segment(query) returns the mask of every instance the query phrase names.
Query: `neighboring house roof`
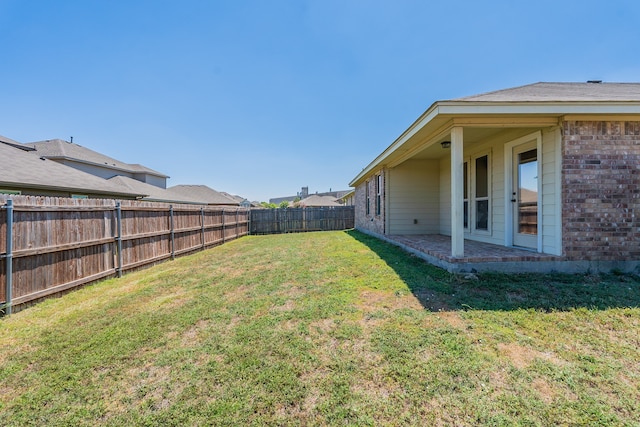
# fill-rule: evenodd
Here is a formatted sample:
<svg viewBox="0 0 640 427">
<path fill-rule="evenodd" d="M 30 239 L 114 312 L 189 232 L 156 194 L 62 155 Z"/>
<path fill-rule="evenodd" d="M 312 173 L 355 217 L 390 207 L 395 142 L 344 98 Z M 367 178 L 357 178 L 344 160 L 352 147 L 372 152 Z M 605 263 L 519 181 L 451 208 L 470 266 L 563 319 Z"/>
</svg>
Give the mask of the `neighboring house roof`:
<svg viewBox="0 0 640 427">
<path fill-rule="evenodd" d="M 143 173 L 164 178 L 168 178 L 168 176 L 159 172 L 139 164 L 129 164 L 112 158 L 77 144 L 58 139 L 49 140 L 22 144 L 28 147 L 34 148 L 39 156 L 43 156 L 50 159 L 63 159 L 101 166 L 130 173 Z"/>
<path fill-rule="evenodd" d="M 345 200 L 350 197 L 354 197 L 355 195 L 355 189 L 352 189 L 341 196 L 340 199 Z"/>
<path fill-rule="evenodd" d="M 304 207 L 321 207 L 338 206 L 342 206 L 337 202 L 335 197 L 327 196 L 312 195 L 304 199 L 299 202 L 299 206 Z"/>
<path fill-rule="evenodd" d="M 233 195 L 229 193 L 223 191 L 219 193 L 237 201 L 239 203 L 243 202 L 248 199 L 242 197 L 238 195 Z"/>
<path fill-rule="evenodd" d="M 240 202 L 223 194 L 205 185 L 176 185 L 167 189 L 174 193 L 182 195 L 191 199 L 198 200 L 204 203 L 214 205 L 231 205 L 238 206 Z"/>
<path fill-rule="evenodd" d="M 387 165 L 399 162 L 414 155 L 427 146 L 433 145 L 449 137 L 449 131 L 452 126 L 461 126 L 470 129 L 479 121 L 485 124 L 511 118 L 528 116 L 530 126 L 551 126 L 558 123 L 560 117 L 570 115 L 617 115 L 640 114 L 640 83 L 601 83 L 597 82 L 577 83 L 551 83 L 541 82 L 523 86 L 454 99 L 435 102 L 406 130 L 351 181 L 350 186 L 355 187 L 377 170 Z M 480 138 L 491 130 L 480 126 L 475 129 L 475 136 Z M 465 131 L 465 141 L 474 138 L 473 133 Z"/>
<path fill-rule="evenodd" d="M 24 145 L 16 141 L 2 135 L 0 135 L 0 142 L 13 146 L 17 148 L 20 148 L 26 151 L 33 151 L 33 149 L 29 147 L 24 147 Z"/>
<path fill-rule="evenodd" d="M 142 195 L 134 191 L 130 191 L 103 179 L 58 163 L 38 157 L 11 143 L 0 143 L 0 187 L 8 187 L 36 189 L 94 194 L 133 198 Z"/>
<path fill-rule="evenodd" d="M 291 196 L 272 198 L 269 199 L 269 203 L 279 204 L 284 201 L 288 201 L 289 203 L 293 203 L 297 199 L 302 199 L 309 196 L 307 193 L 299 193 L 295 196 Z M 341 198 L 352 190 L 345 190 L 322 192 L 316 192 L 313 194 L 320 196 L 331 196 L 337 199 Z M 303 187 L 303 190 L 308 189 L 308 187 Z"/>
<path fill-rule="evenodd" d="M 190 197 L 187 195 L 180 194 L 167 189 L 160 188 L 151 184 L 146 183 L 124 176 L 115 176 L 107 180 L 107 181 L 115 184 L 129 191 L 144 195 L 143 200 L 159 202 L 198 204 L 204 204 L 203 202 Z"/>
</svg>

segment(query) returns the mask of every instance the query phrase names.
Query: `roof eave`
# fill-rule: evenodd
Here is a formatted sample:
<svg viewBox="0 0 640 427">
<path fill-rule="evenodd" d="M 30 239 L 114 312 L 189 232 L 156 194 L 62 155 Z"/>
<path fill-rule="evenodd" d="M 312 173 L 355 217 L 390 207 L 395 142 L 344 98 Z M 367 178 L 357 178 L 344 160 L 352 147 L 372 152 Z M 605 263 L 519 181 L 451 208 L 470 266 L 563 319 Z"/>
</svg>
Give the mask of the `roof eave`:
<svg viewBox="0 0 640 427">
<path fill-rule="evenodd" d="M 19 188 L 42 189 L 56 191 L 79 193 L 87 193 L 99 195 L 107 195 L 121 197 L 129 197 L 136 198 L 143 197 L 143 195 L 136 193 L 130 193 L 114 191 L 85 188 L 65 187 L 63 186 L 47 185 L 19 182 L 1 181 L 0 186 L 3 186 Z"/>
<path fill-rule="evenodd" d="M 379 168 L 384 162 L 422 128 L 437 117 L 464 115 L 470 116 L 479 115 L 514 115 L 518 116 L 535 115 L 553 115 L 557 116 L 572 115 L 631 115 L 640 114 L 640 102 L 636 101 L 521 101 L 513 102 L 501 101 L 437 101 L 406 130 L 388 147 L 370 163 L 350 182 L 348 186 L 355 187 L 375 170 Z"/>
</svg>

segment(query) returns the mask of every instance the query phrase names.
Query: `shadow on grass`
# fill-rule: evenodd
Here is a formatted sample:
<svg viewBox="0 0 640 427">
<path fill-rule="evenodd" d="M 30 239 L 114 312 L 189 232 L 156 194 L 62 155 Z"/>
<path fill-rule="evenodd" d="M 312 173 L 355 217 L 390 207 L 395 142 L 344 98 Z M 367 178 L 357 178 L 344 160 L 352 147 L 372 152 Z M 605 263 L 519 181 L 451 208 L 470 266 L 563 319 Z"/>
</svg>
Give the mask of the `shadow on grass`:
<svg viewBox="0 0 640 427">
<path fill-rule="evenodd" d="M 563 311 L 578 308 L 601 309 L 631 307 L 640 307 L 640 278 L 629 275 L 586 275 L 553 273 L 547 274 L 516 274 L 486 273 L 478 274 L 476 279 L 452 274 L 402 250 L 398 247 L 355 230 L 345 232 L 350 236 L 365 245 L 374 252 L 394 270 L 420 302 L 425 309 L 433 311 L 448 310 L 501 310 L 534 309 L 548 311 Z"/>
</svg>

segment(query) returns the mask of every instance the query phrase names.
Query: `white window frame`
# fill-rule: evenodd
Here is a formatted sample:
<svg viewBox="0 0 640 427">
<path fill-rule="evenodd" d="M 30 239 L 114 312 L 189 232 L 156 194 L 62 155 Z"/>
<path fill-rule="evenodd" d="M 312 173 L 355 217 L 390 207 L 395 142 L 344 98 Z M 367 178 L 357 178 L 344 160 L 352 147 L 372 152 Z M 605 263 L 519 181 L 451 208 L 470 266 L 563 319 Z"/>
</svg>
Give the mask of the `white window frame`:
<svg viewBox="0 0 640 427">
<path fill-rule="evenodd" d="M 473 154 L 469 159 L 469 187 L 468 191 L 469 199 L 469 232 L 472 234 L 489 236 L 492 235 L 492 157 L 491 149 Z M 476 195 L 476 163 L 477 159 L 487 156 L 487 196 L 478 198 Z M 488 205 L 487 220 L 487 229 L 477 229 L 477 202 L 486 200 Z"/>
<path fill-rule="evenodd" d="M 538 156 L 538 220 L 538 233 L 537 252 L 543 253 L 543 220 L 542 215 L 543 209 L 542 205 L 543 187 L 543 164 L 542 131 L 537 131 L 531 134 L 523 136 L 505 144 L 504 159 L 504 163 L 505 177 L 504 181 L 505 201 L 505 246 L 513 247 L 513 210 L 511 201 L 512 197 L 513 181 L 513 149 L 517 146 L 535 139 Z M 557 225 L 556 232 L 561 232 L 561 210 L 562 206 L 560 197 L 561 193 L 560 181 L 561 171 L 561 145 L 558 138 L 556 142 L 556 168 L 555 172 L 556 186 L 556 204 Z M 557 252 L 556 255 L 561 255 L 561 233 L 558 241 L 556 243 Z"/>
<path fill-rule="evenodd" d="M 375 204 L 376 202 L 375 209 L 375 214 L 376 216 L 380 216 L 382 212 L 382 175 L 378 173 L 375 177 L 375 184 L 376 196 Z"/>
<path fill-rule="evenodd" d="M 463 183 L 464 187 L 463 198 L 463 230 L 468 233 L 471 229 L 471 213 L 470 196 L 471 192 L 470 175 L 470 167 L 471 159 L 466 157 L 463 162 Z M 464 223 L 464 206 L 465 202 L 467 205 L 467 223 L 465 227 Z M 466 172 L 466 182 L 464 179 L 464 175 Z M 464 192 L 466 192 L 466 198 L 464 198 Z"/>
<path fill-rule="evenodd" d="M 365 211 L 365 215 L 368 216 L 370 215 L 370 190 L 369 186 L 370 182 L 368 179 L 366 182 L 365 180 L 365 194 L 366 204 Z"/>
</svg>

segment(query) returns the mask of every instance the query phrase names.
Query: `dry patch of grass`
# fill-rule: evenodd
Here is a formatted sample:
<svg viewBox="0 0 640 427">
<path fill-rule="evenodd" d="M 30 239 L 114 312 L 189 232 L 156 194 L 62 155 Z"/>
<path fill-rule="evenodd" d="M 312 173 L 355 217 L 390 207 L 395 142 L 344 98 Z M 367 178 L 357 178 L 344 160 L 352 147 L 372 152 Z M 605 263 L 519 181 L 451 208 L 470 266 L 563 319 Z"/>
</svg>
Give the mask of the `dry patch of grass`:
<svg viewBox="0 0 640 427">
<path fill-rule="evenodd" d="M 541 352 L 531 348 L 514 343 L 498 343 L 498 350 L 501 355 L 505 357 L 518 369 L 524 369 L 530 366 L 534 362 L 539 359 L 547 361 L 557 365 L 561 365 L 565 363 L 550 352 Z"/>
</svg>

